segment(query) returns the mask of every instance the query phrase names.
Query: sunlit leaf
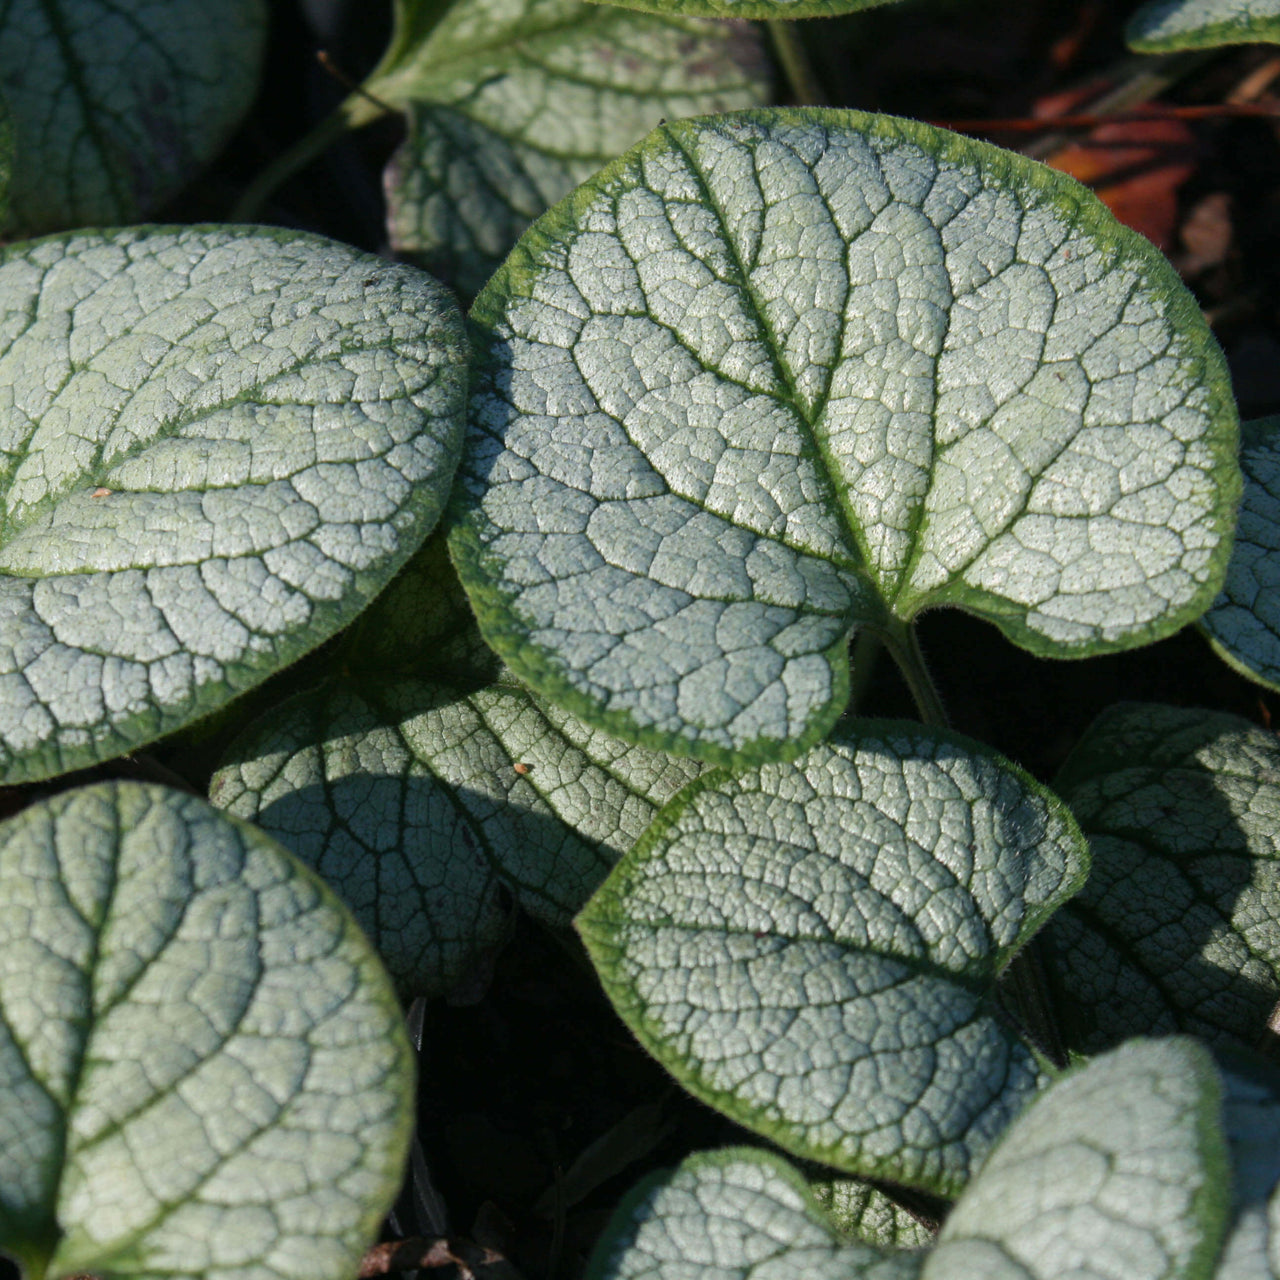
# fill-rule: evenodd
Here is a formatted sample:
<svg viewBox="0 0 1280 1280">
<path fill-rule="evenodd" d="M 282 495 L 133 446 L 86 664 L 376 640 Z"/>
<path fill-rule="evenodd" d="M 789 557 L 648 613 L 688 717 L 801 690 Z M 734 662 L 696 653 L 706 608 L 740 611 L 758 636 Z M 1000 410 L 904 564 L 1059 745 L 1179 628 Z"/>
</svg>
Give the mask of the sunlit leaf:
<svg viewBox="0 0 1280 1280">
<path fill-rule="evenodd" d="M 1214 1272 L 1213 1263 L 1232 1216 L 1222 1105 L 1224 1094 L 1232 1151 L 1246 1186 L 1240 1203 L 1256 1207 L 1260 1183 L 1275 1180 L 1274 1113 L 1280 1101 L 1229 1075 L 1224 1082 L 1207 1051 L 1190 1039 L 1135 1041 L 1052 1084 L 1012 1125 L 952 1209 L 933 1249 L 907 1251 L 843 1243 L 795 1171 L 771 1154 L 742 1149 L 690 1156 L 677 1170 L 654 1176 L 630 1193 L 605 1231 L 588 1268 L 588 1280 L 691 1280 L 692 1276 L 731 1280 L 890 1280 L 1114 1280 L 1273 1280 L 1274 1271 L 1257 1267 L 1259 1234 L 1237 1221 L 1233 1267 Z M 1266 1121 L 1250 1136 L 1242 1131 L 1251 1118 Z"/>
<path fill-rule="evenodd" d="M 1104 122 L 1047 155 L 1045 162 L 1088 185 L 1119 221 L 1139 232 L 1166 253 L 1173 249 L 1183 220 L 1178 198 L 1180 189 L 1197 170 L 1198 155 L 1196 137 L 1190 124 L 1177 118 L 1136 118 Z M 1049 98 L 1050 103 L 1061 102 L 1060 94 Z M 1045 106 L 1043 99 L 1035 105 L 1038 112 Z"/>
<path fill-rule="evenodd" d="M 624 1200 L 588 1263 L 587 1280 L 685 1280 L 695 1275 L 723 1280 L 751 1280 L 756 1276 L 775 1280 L 910 1280 L 919 1274 L 919 1260 L 907 1255 L 892 1258 L 867 1245 L 844 1241 L 826 1217 L 797 1172 L 779 1158 L 756 1150 L 741 1148 L 691 1156 L 676 1170 L 650 1178 Z"/>
<path fill-rule="evenodd" d="M 414 1062 L 395 996 L 368 943 L 327 889 L 274 842 L 186 794 L 138 784 L 110 784 L 56 795 L 0 826 L 0 1249 L 21 1260 L 26 1280 L 82 1274 L 123 1277 L 208 1277 L 212 1280 L 349 1280 L 398 1189 L 412 1125 Z"/>
<path fill-rule="evenodd" d="M 295 659 L 350 621 L 420 545 L 438 519 L 460 451 L 467 354 L 461 319 L 446 292 L 424 274 L 313 236 L 264 230 L 204 227 L 114 231 L 12 245 L 0 260 L 0 775 L 8 782 L 54 774 L 118 754 L 197 719 Z"/>
<path fill-rule="evenodd" d="M 953 1209 L 922 1272 L 922 1280 L 1061 1280 L 1065 1277 L 1124 1277 L 1128 1280 L 1191 1280 L 1208 1275 L 1229 1221 L 1229 1174 L 1221 1114 L 1222 1085 L 1209 1052 L 1190 1038 L 1131 1042 L 1054 1084 L 1012 1127 Z"/>
<path fill-rule="evenodd" d="M 853 113 L 789 109 L 667 124 L 532 226 L 472 310 L 488 350 L 477 377 L 450 547 L 486 637 L 522 681 L 619 736 L 727 764 L 794 756 L 828 732 L 847 700 L 847 635 L 864 623 L 902 649 L 908 623 L 925 608 L 951 603 L 987 619 L 1038 655 L 1083 656 L 1145 643 L 1195 620 L 1210 604 L 1224 577 L 1239 490 L 1235 409 L 1221 356 L 1192 298 L 1151 244 L 1118 225 L 1083 187 L 1029 160 L 916 123 Z"/>
<path fill-rule="evenodd" d="M 1203 48 L 1263 41 L 1280 43 L 1280 0 L 1150 0 L 1131 17 L 1126 33 L 1130 46 L 1139 51 L 1154 53 L 1180 49 Z"/>
<path fill-rule="evenodd" d="M 996 979 L 1013 955 L 1085 878 L 1086 848 L 1064 805 L 1022 772 L 977 743 L 902 723 L 865 721 L 860 734 L 816 747 L 798 764 L 706 773 L 671 801 L 578 917 L 577 924 L 611 1001 L 644 1045 L 695 1095 L 790 1151 L 847 1171 L 954 1195 L 1042 1080 L 1037 1060 L 991 1001 Z"/>
</svg>

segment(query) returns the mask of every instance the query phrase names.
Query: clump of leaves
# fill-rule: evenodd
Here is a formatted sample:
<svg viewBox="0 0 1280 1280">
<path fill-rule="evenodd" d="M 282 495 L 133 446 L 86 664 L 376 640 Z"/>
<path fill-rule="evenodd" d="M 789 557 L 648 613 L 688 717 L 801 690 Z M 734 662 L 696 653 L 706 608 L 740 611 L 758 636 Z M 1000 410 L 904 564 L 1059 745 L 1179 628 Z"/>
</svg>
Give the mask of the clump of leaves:
<svg viewBox="0 0 1280 1280">
<path fill-rule="evenodd" d="M 338 130 L 403 110 L 408 134 L 387 171 L 391 240 L 475 298 L 468 337 L 453 297 L 425 273 L 304 232 L 216 224 L 74 231 L 6 246 L 0 264 L 0 776 L 27 806 L 0 827 L 0 1244 L 29 1275 L 349 1276 L 389 1207 L 411 1143 L 412 1052 L 394 996 L 470 998 L 520 910 L 563 935 L 571 919 L 620 1018 L 685 1091 L 806 1165 L 753 1146 L 691 1155 L 627 1195 L 588 1265 L 588 1275 L 841 1277 L 1274 1276 L 1278 1077 L 1253 1054 L 1280 995 L 1275 736 L 1232 715 L 1139 704 L 1111 708 L 1080 740 L 1050 789 L 989 746 L 952 731 L 919 649 L 919 616 L 944 605 L 977 615 L 1036 657 L 1085 659 L 1149 644 L 1197 622 L 1235 669 L 1276 688 L 1274 420 L 1240 426 L 1224 360 L 1197 306 L 1164 258 L 1071 180 L 1011 153 L 910 121 L 841 110 L 770 109 L 757 37 L 735 17 L 849 11 L 868 4 L 655 5 L 650 14 L 565 0 L 398 2 L 386 54 L 333 118 L 243 193 L 248 208 Z M 218 19 L 124 3 L 93 43 L 81 4 L 11 4 L 0 24 L 31 37 L 38 76 L 0 40 L 0 197 L 21 232 L 140 217 L 198 169 L 245 107 L 261 45 L 256 2 Z M 37 795 L 28 784 L 117 759 L 178 730 L 225 746 L 205 803 L 177 789 L 119 781 Z M 672 1130 L 650 1103 L 617 1121 L 537 1203 L 562 1242 L 565 1196 L 586 1197 Z M 1267 5 L 1147 4 L 1133 19 L 1136 46 L 1272 38 Z M 893 657 L 923 723 L 855 715 L 877 645 Z M 436 1231 L 425 1159 L 416 1151 L 413 1180 Z M 160 62 L 189 70 L 163 94 Z M 141 59 L 120 88 L 126 42 Z"/>
<path fill-rule="evenodd" d="M 1256 1204 L 1233 1213 L 1224 1170 L 1229 1154 L 1237 1156 L 1247 1178 L 1274 1185 L 1280 1174 L 1275 1155 L 1252 1143 L 1240 1112 L 1258 1108 L 1258 1081 L 1219 1072 L 1209 1054 L 1192 1040 L 1133 1041 L 1054 1083 L 1015 1121 L 954 1208 L 933 1247 L 896 1253 L 870 1243 L 840 1238 L 794 1170 L 776 1157 L 752 1149 L 692 1156 L 671 1174 L 654 1177 L 630 1194 L 604 1236 L 589 1273 L 592 1277 L 679 1276 L 691 1265 L 726 1276 L 747 1277 L 766 1262 L 775 1275 L 940 1280 L 975 1275 L 1050 1280 L 1087 1265 L 1089 1274 L 1205 1275 L 1225 1241 L 1229 1261 L 1257 1246 Z M 1276 1129 L 1274 1093 L 1258 1117 L 1270 1134 Z"/>
</svg>

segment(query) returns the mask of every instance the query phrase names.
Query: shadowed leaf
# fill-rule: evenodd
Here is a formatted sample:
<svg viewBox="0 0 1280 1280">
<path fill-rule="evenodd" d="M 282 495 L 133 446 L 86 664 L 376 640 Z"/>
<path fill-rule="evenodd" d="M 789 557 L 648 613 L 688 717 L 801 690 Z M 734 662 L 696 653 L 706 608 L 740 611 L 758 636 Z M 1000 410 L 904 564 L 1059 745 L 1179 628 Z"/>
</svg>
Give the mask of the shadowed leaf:
<svg viewBox="0 0 1280 1280">
<path fill-rule="evenodd" d="M 8 0 L 0 9 L 0 88 L 13 111 L 17 148 L 10 217 L 0 227 L 26 234 L 71 227 L 135 222 L 168 199 L 219 151 L 255 96 L 266 36 L 266 11 L 262 0 L 164 0 Z"/>
</svg>

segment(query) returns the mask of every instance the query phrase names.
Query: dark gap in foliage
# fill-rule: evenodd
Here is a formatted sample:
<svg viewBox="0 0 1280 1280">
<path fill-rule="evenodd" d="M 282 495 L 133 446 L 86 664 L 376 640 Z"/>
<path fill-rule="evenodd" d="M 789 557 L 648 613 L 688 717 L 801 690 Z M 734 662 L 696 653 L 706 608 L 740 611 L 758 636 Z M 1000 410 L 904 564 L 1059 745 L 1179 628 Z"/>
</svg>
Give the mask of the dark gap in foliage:
<svg viewBox="0 0 1280 1280">
<path fill-rule="evenodd" d="M 426 1012 L 419 1095 L 419 1128 L 433 1180 L 449 1209 L 451 1231 L 461 1235 L 503 1235 L 499 1247 L 527 1276 L 545 1275 L 555 1221 L 534 1211 L 537 1200 L 549 1193 L 584 1148 L 640 1105 L 660 1102 L 668 1133 L 644 1160 L 631 1164 L 564 1212 L 561 1276 L 580 1275 L 595 1239 L 625 1191 L 648 1172 L 677 1163 L 686 1151 L 761 1141 L 677 1089 L 667 1074 L 643 1051 L 610 1008 L 575 939 L 558 940 L 524 918 L 498 961 L 492 985 L 480 1002 L 459 1008 L 437 1001 Z"/>
</svg>

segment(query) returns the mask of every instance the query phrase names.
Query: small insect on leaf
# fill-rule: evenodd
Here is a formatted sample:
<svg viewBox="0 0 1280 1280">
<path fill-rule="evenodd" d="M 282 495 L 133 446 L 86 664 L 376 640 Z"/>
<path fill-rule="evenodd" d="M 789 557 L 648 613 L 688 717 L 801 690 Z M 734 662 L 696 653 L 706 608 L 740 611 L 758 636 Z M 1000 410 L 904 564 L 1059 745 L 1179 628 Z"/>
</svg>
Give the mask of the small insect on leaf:
<svg viewBox="0 0 1280 1280">
<path fill-rule="evenodd" d="M 530 773 L 532 766 L 524 762 L 519 762 L 514 765 L 514 770 L 519 776 L 524 776 Z"/>
<path fill-rule="evenodd" d="M 104 487 L 99 487 L 94 489 L 91 496 L 97 498 L 108 496 L 113 492 L 111 489 Z"/>
</svg>

